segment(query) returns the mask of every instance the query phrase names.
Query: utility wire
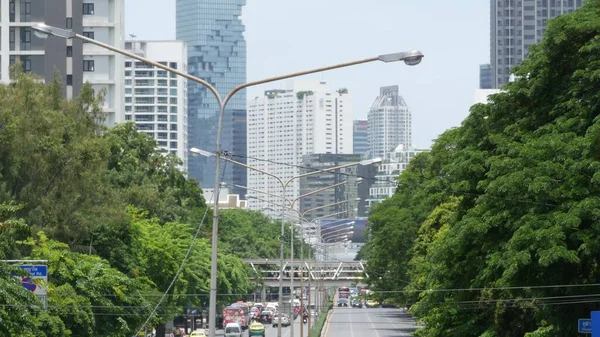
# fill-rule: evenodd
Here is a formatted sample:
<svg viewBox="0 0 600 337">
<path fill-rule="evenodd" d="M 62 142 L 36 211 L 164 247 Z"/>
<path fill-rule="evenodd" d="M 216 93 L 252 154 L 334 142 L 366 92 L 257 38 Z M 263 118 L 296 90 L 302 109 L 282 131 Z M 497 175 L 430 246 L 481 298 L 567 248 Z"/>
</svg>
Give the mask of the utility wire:
<svg viewBox="0 0 600 337">
<path fill-rule="evenodd" d="M 150 321 L 161 304 L 175 283 L 179 276 L 182 271 L 186 261 L 189 256 L 194 248 L 195 243 L 200 233 L 210 207 L 206 207 L 206 209 L 196 231 L 188 249 L 181 262 L 178 269 L 175 274 L 172 280 L 162 296 L 158 302 L 150 313 L 148 317 L 145 321 L 136 332 L 132 337 L 136 337 Z M 209 201 L 209 205 L 214 199 L 217 204 L 219 199 L 215 200 L 215 196 L 218 196 L 221 188 L 220 184 L 218 184 Z M 221 173 L 221 180 L 223 179 L 227 162 L 228 161 L 224 161 L 223 167 Z M 216 158 L 216 160 L 220 160 L 220 158 Z M 212 244 L 216 244 L 214 241 Z"/>
<path fill-rule="evenodd" d="M 421 187 L 433 191 L 442 192 L 450 194 L 478 197 L 483 197 L 490 198 L 502 201 L 514 202 L 532 205 L 559 208 L 584 210 L 592 212 L 597 210 L 584 207 L 536 201 L 531 200 L 515 199 L 496 196 L 486 193 L 477 193 L 452 190 L 448 188 L 437 188 L 429 186 L 410 185 L 402 183 L 396 180 L 391 180 L 374 177 L 367 177 L 356 174 L 344 172 L 327 171 L 323 169 L 318 169 L 306 166 L 286 163 L 266 159 L 240 155 L 229 152 L 229 156 L 255 160 L 285 166 L 303 169 L 315 172 L 317 171 L 330 174 L 361 178 L 365 180 L 370 180 L 378 182 L 392 183 L 399 187 L 413 188 L 417 188 Z"/>
</svg>

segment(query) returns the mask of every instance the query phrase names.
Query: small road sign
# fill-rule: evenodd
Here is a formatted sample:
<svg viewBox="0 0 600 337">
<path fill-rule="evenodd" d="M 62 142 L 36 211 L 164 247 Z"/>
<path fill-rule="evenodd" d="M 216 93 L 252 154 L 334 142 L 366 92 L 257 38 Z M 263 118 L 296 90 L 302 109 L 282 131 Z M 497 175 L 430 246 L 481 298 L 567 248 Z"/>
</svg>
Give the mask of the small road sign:
<svg viewBox="0 0 600 337">
<path fill-rule="evenodd" d="M 592 320 L 590 319 L 579 319 L 578 322 L 578 332 L 581 333 L 592 333 Z"/>
</svg>

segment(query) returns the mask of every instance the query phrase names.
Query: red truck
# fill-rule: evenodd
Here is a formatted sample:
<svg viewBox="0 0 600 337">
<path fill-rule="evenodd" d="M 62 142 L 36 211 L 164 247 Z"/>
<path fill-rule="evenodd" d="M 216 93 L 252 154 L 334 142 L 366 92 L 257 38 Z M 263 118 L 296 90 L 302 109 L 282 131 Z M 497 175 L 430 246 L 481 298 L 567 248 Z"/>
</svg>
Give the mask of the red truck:
<svg viewBox="0 0 600 337">
<path fill-rule="evenodd" d="M 246 324 L 243 309 L 238 307 L 234 308 L 230 307 L 226 307 L 223 311 L 223 326 L 225 326 L 229 323 L 236 323 L 240 325 L 242 327 L 246 326 Z"/>
</svg>

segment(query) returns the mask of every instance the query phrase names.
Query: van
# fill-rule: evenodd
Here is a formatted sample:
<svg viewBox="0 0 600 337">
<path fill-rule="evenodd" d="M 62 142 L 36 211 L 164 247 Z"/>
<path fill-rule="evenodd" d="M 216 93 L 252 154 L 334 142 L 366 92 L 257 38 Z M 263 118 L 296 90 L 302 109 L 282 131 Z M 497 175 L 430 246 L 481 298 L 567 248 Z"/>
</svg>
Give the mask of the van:
<svg viewBox="0 0 600 337">
<path fill-rule="evenodd" d="M 241 337 L 242 335 L 242 328 L 239 324 L 235 323 L 228 323 L 225 328 L 225 337 Z"/>
</svg>

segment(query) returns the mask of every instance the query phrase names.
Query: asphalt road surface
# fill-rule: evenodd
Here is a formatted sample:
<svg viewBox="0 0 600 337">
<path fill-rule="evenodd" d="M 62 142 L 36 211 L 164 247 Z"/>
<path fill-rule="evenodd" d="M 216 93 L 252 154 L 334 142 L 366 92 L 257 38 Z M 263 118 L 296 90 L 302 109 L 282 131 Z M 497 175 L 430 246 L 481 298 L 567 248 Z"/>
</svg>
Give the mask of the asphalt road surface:
<svg viewBox="0 0 600 337">
<path fill-rule="evenodd" d="M 360 337 L 367 336 L 374 337 L 411 336 L 416 329 L 414 321 L 406 311 L 402 309 L 372 308 L 338 308 L 334 308 L 328 324 L 325 327 L 326 332 L 325 337 Z"/>
<path fill-rule="evenodd" d="M 300 325 L 304 323 L 302 323 L 302 319 L 300 316 L 295 320 L 295 324 L 288 327 L 282 327 L 282 337 L 291 337 L 291 331 L 293 325 L 294 327 L 294 337 L 301 337 L 300 330 Z M 278 328 L 274 327 L 270 324 L 266 324 L 266 337 L 277 337 Z M 304 324 L 304 337 L 308 337 L 308 324 Z M 216 333 L 217 336 L 224 336 L 224 330 L 217 330 Z M 242 334 L 242 336 L 249 336 L 247 331 Z"/>
</svg>

